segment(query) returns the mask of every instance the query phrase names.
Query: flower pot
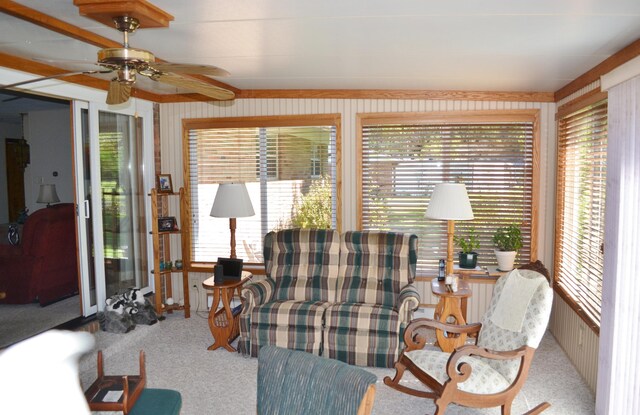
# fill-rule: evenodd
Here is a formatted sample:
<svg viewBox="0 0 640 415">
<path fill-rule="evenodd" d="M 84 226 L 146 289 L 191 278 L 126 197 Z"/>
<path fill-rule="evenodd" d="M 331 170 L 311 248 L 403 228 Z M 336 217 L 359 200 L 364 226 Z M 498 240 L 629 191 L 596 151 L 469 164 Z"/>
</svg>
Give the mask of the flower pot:
<svg viewBox="0 0 640 415">
<path fill-rule="evenodd" d="M 477 264 L 477 259 L 478 255 L 476 252 L 472 252 L 468 253 L 459 252 L 459 267 L 463 269 L 475 269 Z"/>
<path fill-rule="evenodd" d="M 504 251 L 494 250 L 497 259 L 498 265 L 498 271 L 510 271 L 514 268 L 514 264 L 515 258 L 517 254 L 517 251 Z"/>
</svg>

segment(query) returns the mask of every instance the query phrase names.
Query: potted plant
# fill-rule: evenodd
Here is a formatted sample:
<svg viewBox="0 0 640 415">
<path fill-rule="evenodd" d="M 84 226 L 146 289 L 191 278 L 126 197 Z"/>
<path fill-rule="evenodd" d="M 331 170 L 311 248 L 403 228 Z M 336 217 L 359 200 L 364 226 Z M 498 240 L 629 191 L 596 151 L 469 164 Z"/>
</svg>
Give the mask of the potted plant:
<svg viewBox="0 0 640 415">
<path fill-rule="evenodd" d="M 473 228 L 468 231 L 468 237 L 454 236 L 454 242 L 461 250 L 459 253 L 459 268 L 472 269 L 476 268 L 478 254 L 474 250 L 480 247 L 478 236 Z"/>
<path fill-rule="evenodd" d="M 513 269 L 514 265 L 514 261 L 518 251 L 522 246 L 522 237 L 520 228 L 515 225 L 510 225 L 505 227 L 501 227 L 496 230 L 493 236 L 493 242 L 496 248 L 495 252 L 498 263 L 498 271 L 509 271 Z"/>
</svg>

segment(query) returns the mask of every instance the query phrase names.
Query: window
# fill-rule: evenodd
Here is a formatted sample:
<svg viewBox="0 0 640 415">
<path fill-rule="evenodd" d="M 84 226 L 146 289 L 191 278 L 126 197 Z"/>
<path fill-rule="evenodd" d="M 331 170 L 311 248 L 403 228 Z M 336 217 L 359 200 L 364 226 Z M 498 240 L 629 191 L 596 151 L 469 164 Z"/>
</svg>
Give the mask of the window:
<svg viewBox="0 0 640 415">
<path fill-rule="evenodd" d="M 187 160 L 189 167 L 188 187 L 192 220 L 190 233 L 191 263 L 215 263 L 217 257 L 229 257 L 229 219 L 214 218 L 209 215 L 219 182 L 245 182 L 256 214 L 252 217 L 237 219 L 236 241 L 237 256 L 251 263 L 262 263 L 262 237 L 271 230 L 293 227 L 337 227 L 337 187 L 338 167 L 335 159 L 339 149 L 339 115 L 311 115 L 301 116 L 260 117 L 189 120 L 184 122 L 188 149 Z"/>
<path fill-rule="evenodd" d="M 529 262 L 535 255 L 535 239 L 531 230 L 536 228 L 533 210 L 537 196 L 537 110 L 503 112 L 379 114 L 360 114 L 359 154 L 361 161 L 358 187 L 361 193 L 360 204 L 358 208 L 360 225 L 363 230 L 389 230 L 416 233 L 419 238 L 418 272 L 424 275 L 436 273 L 439 259 L 447 257 L 447 225 L 445 221 L 427 220 L 424 216 L 435 183 L 461 181 L 466 184 L 475 217 L 474 221 L 456 221 L 456 235 L 461 236 L 473 228 L 480 237 L 479 265 L 496 265 L 492 241 L 493 232 L 499 227 L 516 223 L 521 229 L 525 243 L 519 253 L 518 262 Z"/>
<path fill-rule="evenodd" d="M 574 308 L 583 319 L 597 332 L 600 324 L 603 266 L 604 219 L 606 174 L 607 122 L 607 101 L 598 96 L 599 101 L 559 117 L 558 130 L 558 176 L 557 198 L 558 210 L 556 218 L 555 274 L 556 286 L 561 294 Z"/>
</svg>

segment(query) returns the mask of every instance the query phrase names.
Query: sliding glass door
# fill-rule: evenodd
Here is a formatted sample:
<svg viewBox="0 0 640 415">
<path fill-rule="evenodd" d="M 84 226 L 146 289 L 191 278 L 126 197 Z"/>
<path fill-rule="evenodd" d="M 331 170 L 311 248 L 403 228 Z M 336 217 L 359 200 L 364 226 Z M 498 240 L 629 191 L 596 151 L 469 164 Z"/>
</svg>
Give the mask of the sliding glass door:
<svg viewBox="0 0 640 415">
<path fill-rule="evenodd" d="M 151 121 L 151 110 L 140 113 L 140 108 L 136 108 L 136 112 L 114 111 L 100 104 L 90 104 L 78 102 L 74 107 L 76 130 L 76 187 L 78 203 L 81 276 L 84 315 L 88 315 L 103 309 L 106 298 L 114 294 L 124 292 L 131 287 L 139 287 L 145 292 L 151 290 L 148 266 L 149 260 L 147 249 L 149 224 L 146 220 L 149 202 L 145 189 L 151 188 L 153 181 L 153 171 L 147 172 L 152 164 Z"/>
</svg>

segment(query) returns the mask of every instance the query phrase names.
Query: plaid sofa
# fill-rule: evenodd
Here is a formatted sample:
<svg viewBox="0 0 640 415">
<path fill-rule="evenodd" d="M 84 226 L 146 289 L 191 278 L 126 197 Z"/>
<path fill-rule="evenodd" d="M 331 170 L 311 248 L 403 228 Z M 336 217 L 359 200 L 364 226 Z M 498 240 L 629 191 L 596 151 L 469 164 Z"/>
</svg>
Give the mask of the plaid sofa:
<svg viewBox="0 0 640 415">
<path fill-rule="evenodd" d="M 392 367 L 402 347 L 402 334 L 419 304 L 419 296 L 413 285 L 417 259 L 417 237 L 413 235 L 387 232 L 347 232 L 341 235 L 336 230 L 290 229 L 266 234 L 264 249 L 266 278 L 246 285 L 242 291 L 245 303 L 240 319 L 239 352 L 256 357 L 261 346 L 269 344 L 324 356 L 360 366 Z"/>
</svg>

